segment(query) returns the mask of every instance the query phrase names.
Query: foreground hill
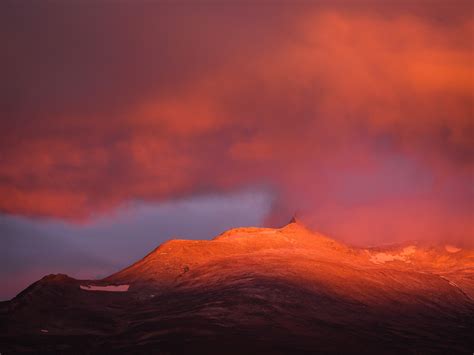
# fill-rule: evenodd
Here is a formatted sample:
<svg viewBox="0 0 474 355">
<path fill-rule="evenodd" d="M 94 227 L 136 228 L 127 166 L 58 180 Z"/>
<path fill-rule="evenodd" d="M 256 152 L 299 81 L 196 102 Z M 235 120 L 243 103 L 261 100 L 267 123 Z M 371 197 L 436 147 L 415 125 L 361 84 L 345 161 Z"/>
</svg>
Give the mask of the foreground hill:
<svg viewBox="0 0 474 355">
<path fill-rule="evenodd" d="M 450 247 L 429 248 L 413 245 L 365 249 L 349 247 L 307 229 L 298 222 L 294 221 L 281 229 L 257 228 L 232 229 L 209 241 L 172 240 L 163 244 L 135 264 L 102 280 L 76 280 L 63 275 L 50 275 L 33 284 L 12 300 L 1 304 L 0 323 L 0 353 L 5 354 L 21 352 L 44 353 L 217 353 L 222 354 L 261 353 L 357 353 L 470 354 L 474 349 L 473 333 L 474 321 L 474 252 Z"/>
</svg>

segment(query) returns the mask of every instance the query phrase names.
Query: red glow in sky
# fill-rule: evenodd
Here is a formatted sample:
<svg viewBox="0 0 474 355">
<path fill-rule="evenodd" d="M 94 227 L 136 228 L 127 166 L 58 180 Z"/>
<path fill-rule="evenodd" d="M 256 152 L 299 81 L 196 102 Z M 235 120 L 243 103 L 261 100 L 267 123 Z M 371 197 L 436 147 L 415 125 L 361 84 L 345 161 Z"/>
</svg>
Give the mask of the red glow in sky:
<svg viewBox="0 0 474 355">
<path fill-rule="evenodd" d="M 473 10 L 470 2 L 458 1 L 366 2 L 330 1 L 301 5 L 239 4 L 101 3 L 7 3 L 2 14 L 2 40 L 6 55 L 1 59 L 0 184 L 0 210 L 5 214 L 87 221 L 92 214 L 109 213 L 130 200 L 161 202 L 211 193 L 223 194 L 258 185 L 272 190 L 274 198 L 266 223 L 282 224 L 297 210 L 306 222 L 320 231 L 354 243 L 390 242 L 407 239 L 441 240 L 465 244 L 473 244 L 473 75 Z"/>
</svg>

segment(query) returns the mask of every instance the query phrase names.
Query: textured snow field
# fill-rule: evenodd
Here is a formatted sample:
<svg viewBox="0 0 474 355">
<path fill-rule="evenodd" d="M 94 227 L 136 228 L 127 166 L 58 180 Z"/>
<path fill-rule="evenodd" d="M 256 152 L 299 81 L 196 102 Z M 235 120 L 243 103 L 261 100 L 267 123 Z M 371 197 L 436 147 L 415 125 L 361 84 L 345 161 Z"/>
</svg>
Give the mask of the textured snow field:
<svg viewBox="0 0 474 355">
<path fill-rule="evenodd" d="M 80 288 L 87 291 L 97 291 L 116 292 L 124 292 L 128 291 L 129 287 L 129 285 L 120 285 L 114 286 L 116 285 L 104 286 L 94 286 L 84 285 L 80 285 Z"/>
<path fill-rule="evenodd" d="M 461 249 L 461 248 L 456 247 L 451 245 L 446 245 L 445 248 L 446 251 L 450 253 L 456 253 L 462 250 Z"/>
<path fill-rule="evenodd" d="M 405 248 L 404 248 L 402 252 L 398 254 L 380 253 L 374 254 L 376 255 L 371 256 L 370 261 L 376 264 L 382 264 L 386 262 L 394 261 L 398 260 L 406 263 L 410 263 L 409 257 L 415 253 L 416 251 L 416 247 L 414 246 L 409 246 Z"/>
</svg>

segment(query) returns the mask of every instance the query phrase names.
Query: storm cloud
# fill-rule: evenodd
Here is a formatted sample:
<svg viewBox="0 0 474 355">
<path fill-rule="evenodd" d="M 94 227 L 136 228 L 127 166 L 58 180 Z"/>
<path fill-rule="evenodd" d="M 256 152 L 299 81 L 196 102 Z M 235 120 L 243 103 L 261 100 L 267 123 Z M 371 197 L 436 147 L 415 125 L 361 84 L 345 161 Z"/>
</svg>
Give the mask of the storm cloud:
<svg viewBox="0 0 474 355">
<path fill-rule="evenodd" d="M 225 3 L 139 2 L 6 2 L 1 6 L 3 55 L 0 63 L 2 78 L 0 85 L 0 209 L 3 213 L 39 218 L 50 217 L 87 223 L 132 201 L 158 203 L 208 194 L 232 193 L 249 187 L 273 192 L 273 204 L 265 219 L 270 226 L 283 223 L 296 211 L 308 224 L 322 232 L 356 244 L 420 239 L 472 244 L 472 183 L 473 11 L 468 1 L 361 2 L 335 1 L 292 4 L 236 2 Z"/>
</svg>

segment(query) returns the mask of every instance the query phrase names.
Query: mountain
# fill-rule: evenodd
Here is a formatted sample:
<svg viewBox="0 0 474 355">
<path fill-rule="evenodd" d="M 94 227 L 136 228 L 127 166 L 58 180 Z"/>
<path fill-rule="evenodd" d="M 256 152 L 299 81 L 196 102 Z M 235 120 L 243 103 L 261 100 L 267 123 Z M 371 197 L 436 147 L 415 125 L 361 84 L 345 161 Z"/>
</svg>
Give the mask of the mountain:
<svg viewBox="0 0 474 355">
<path fill-rule="evenodd" d="M 49 275 L 33 284 L 11 300 L 0 304 L 0 353 L 5 354 L 22 352 L 96 354 L 110 353 L 153 354 L 200 353 L 209 354 L 359 354 L 363 353 L 384 354 L 471 354 L 474 348 L 474 252 L 449 246 L 428 247 L 415 244 L 399 245 L 381 248 L 358 248 L 350 247 L 310 230 L 295 219 L 281 229 L 248 227 L 229 230 L 211 240 L 171 240 L 161 245 L 138 262 L 102 280 L 77 280 L 64 275 Z"/>
</svg>

